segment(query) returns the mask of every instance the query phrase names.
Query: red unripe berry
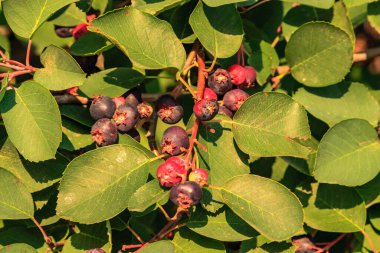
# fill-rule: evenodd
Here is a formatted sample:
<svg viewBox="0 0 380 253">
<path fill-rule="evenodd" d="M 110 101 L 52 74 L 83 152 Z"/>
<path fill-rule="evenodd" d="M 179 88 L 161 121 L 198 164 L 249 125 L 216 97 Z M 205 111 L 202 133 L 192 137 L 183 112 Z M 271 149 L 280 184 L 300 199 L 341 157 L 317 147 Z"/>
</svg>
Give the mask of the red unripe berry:
<svg viewBox="0 0 380 253">
<path fill-rule="evenodd" d="M 209 88 L 205 88 L 204 90 L 203 99 L 208 100 L 218 100 L 217 94 L 211 89 Z"/>
<path fill-rule="evenodd" d="M 88 28 L 87 30 L 88 25 L 87 23 L 83 23 L 78 25 L 73 29 L 73 33 L 72 33 L 75 40 L 77 40 L 82 36 L 88 32 Z"/>
<path fill-rule="evenodd" d="M 208 177 L 208 173 L 205 169 L 199 168 L 200 169 L 193 170 L 189 175 L 189 181 L 193 181 L 197 183 L 201 186 L 207 184 Z"/>
<path fill-rule="evenodd" d="M 231 83 L 238 86 L 243 84 L 246 80 L 245 75 L 245 68 L 240 65 L 236 64 L 233 65 L 228 68 L 231 78 Z"/>
<path fill-rule="evenodd" d="M 223 114 L 231 118 L 233 118 L 233 112 L 226 107 L 224 106 L 219 106 L 218 114 Z"/>
<path fill-rule="evenodd" d="M 186 168 L 185 167 L 185 162 L 181 159 L 177 157 L 171 157 L 168 159 L 162 164 L 157 168 L 157 177 L 159 181 L 162 186 L 170 188 L 174 186 L 176 184 L 182 181 L 186 180 L 187 172 Z"/>
<path fill-rule="evenodd" d="M 126 104 L 125 99 L 125 98 L 121 96 L 119 97 L 112 98 L 112 99 L 114 102 L 116 106 L 116 108 L 120 106 L 121 105 Z"/>
<path fill-rule="evenodd" d="M 254 68 L 250 66 L 246 66 L 244 67 L 245 71 L 245 85 L 248 87 L 252 87 L 254 82 L 255 82 L 256 78 L 256 72 Z"/>
<path fill-rule="evenodd" d="M 228 92 L 224 95 L 223 100 L 225 106 L 232 111 L 237 111 L 244 102 L 249 96 L 249 94 L 244 91 L 240 89 L 235 89 Z"/>
</svg>

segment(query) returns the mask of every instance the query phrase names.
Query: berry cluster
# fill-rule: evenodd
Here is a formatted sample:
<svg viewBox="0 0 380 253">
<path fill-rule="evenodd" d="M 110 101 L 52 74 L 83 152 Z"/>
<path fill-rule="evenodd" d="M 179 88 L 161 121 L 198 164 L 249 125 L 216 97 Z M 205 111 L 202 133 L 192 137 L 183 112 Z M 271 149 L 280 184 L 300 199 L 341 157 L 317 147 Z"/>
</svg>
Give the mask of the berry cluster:
<svg viewBox="0 0 380 253">
<path fill-rule="evenodd" d="M 189 152 L 189 138 L 186 131 L 182 128 L 177 126 L 171 126 L 164 132 L 161 144 L 162 152 L 172 156 L 157 168 L 156 175 L 162 187 L 171 188 L 170 193 L 170 198 L 173 203 L 183 209 L 187 209 L 191 206 L 198 204 L 202 197 L 202 186 L 207 185 L 208 173 L 205 169 L 199 168 L 193 168 L 184 157 L 178 156 L 185 152 Z M 253 67 L 243 67 L 239 65 L 232 65 L 228 70 L 218 69 L 213 72 L 208 79 L 208 88 L 204 89 L 203 95 L 202 99 L 196 101 L 193 110 L 195 117 L 201 121 L 208 121 L 214 118 L 218 112 L 219 113 L 232 117 L 234 112 L 238 110 L 241 105 L 250 95 L 241 89 L 252 87 L 256 77 L 256 73 Z M 164 95 L 159 98 L 156 104 L 156 109 L 158 117 L 164 122 L 168 124 L 174 124 L 180 121 L 183 116 L 183 110 L 182 106 L 178 104 L 172 96 Z M 218 99 L 222 97 L 224 106 L 219 104 Z"/>
<path fill-rule="evenodd" d="M 134 138 L 135 133 L 133 129 L 140 119 L 150 118 L 153 112 L 153 108 L 148 104 L 142 102 L 141 95 L 138 90 L 132 90 L 124 97 L 111 98 L 106 96 L 99 96 L 94 98 L 90 107 L 90 114 L 93 119 L 97 120 L 92 127 L 91 132 L 92 137 L 98 146 L 105 146 L 115 144 L 118 138 L 118 132 L 130 134 Z"/>
</svg>

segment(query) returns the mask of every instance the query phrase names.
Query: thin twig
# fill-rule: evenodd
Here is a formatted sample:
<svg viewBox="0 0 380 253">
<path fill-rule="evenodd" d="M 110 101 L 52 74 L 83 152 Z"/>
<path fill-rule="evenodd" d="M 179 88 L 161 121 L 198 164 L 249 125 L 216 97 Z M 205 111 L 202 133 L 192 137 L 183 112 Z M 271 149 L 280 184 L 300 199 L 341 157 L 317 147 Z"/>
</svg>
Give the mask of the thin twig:
<svg viewBox="0 0 380 253">
<path fill-rule="evenodd" d="M 141 238 L 135 231 L 132 227 L 129 226 L 131 225 L 127 225 L 127 229 L 131 232 L 140 243 L 143 244 L 145 243 Z"/>
<path fill-rule="evenodd" d="M 53 249 L 55 246 L 50 237 L 48 236 L 43 228 L 37 220 L 33 217 L 31 219 L 35 224 L 40 231 L 44 238 L 45 242 L 49 247 L 51 249 Z"/>
<path fill-rule="evenodd" d="M 271 1 L 269 0 L 263 0 L 261 1 L 256 3 L 249 7 L 244 9 L 244 10 L 239 13 L 242 13 L 243 14 L 248 12 L 253 9 L 265 3 Z"/>
<path fill-rule="evenodd" d="M 158 117 L 156 113 L 153 113 L 152 117 L 150 121 L 149 129 L 146 135 L 147 139 L 148 139 L 148 143 L 151 150 L 156 156 L 160 156 L 160 152 L 158 150 L 155 138 L 155 134 L 156 130 Z"/>
<path fill-rule="evenodd" d="M 32 40 L 30 40 L 29 39 L 28 44 L 26 55 L 26 66 L 30 66 L 30 57 L 32 44 Z"/>
<path fill-rule="evenodd" d="M 331 242 L 321 249 L 316 251 L 315 253 L 322 253 L 326 251 L 330 251 L 328 250 L 344 238 L 347 234 L 341 234 L 341 235 Z"/>
<path fill-rule="evenodd" d="M 363 230 L 361 230 L 362 233 L 369 244 L 373 252 L 374 253 L 379 253 L 376 248 L 372 240 L 368 234 Z"/>
<path fill-rule="evenodd" d="M 357 62 L 366 61 L 380 55 L 380 47 L 376 47 L 378 48 L 371 48 L 367 50 L 364 52 L 354 54 L 353 59 L 354 62 Z"/>
</svg>

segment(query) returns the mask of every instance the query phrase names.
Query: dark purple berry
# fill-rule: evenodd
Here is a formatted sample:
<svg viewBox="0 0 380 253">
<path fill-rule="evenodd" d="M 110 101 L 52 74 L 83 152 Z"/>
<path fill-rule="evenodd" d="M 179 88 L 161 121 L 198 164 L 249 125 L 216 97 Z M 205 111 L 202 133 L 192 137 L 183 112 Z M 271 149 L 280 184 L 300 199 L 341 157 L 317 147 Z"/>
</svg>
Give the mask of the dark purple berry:
<svg viewBox="0 0 380 253">
<path fill-rule="evenodd" d="M 129 105 L 133 106 L 137 108 L 137 105 L 141 103 L 142 103 L 142 101 L 141 90 L 137 87 L 135 87 L 127 92 L 125 99 L 125 103 Z"/>
<path fill-rule="evenodd" d="M 137 105 L 137 107 L 138 113 L 140 118 L 143 119 L 148 119 L 152 116 L 153 112 L 153 107 L 149 104 L 144 102 Z"/>
<path fill-rule="evenodd" d="M 103 249 L 97 248 L 89 250 L 87 250 L 86 253 L 106 253 Z"/>
<path fill-rule="evenodd" d="M 90 115 L 96 120 L 103 118 L 107 118 L 111 119 L 113 116 L 116 109 L 116 106 L 112 98 L 105 96 L 99 96 L 94 98 L 90 107 Z"/>
<path fill-rule="evenodd" d="M 218 95 L 223 95 L 232 88 L 231 79 L 229 72 L 223 69 L 217 69 L 208 79 L 208 86 Z"/>
<path fill-rule="evenodd" d="M 182 153 L 188 149 L 190 144 L 188 136 L 186 131 L 182 128 L 178 126 L 172 126 L 165 130 L 161 143 L 162 152 L 167 153 L 171 155 L 178 155 Z"/>
<path fill-rule="evenodd" d="M 138 120 L 138 113 L 136 108 L 127 104 L 123 104 L 125 105 L 120 105 L 116 110 L 113 116 L 113 118 L 116 124 L 119 131 L 124 133 L 132 129 L 136 124 Z"/>
<path fill-rule="evenodd" d="M 198 119 L 202 121 L 206 121 L 210 120 L 214 118 L 218 112 L 219 108 L 218 102 L 215 100 L 211 100 L 201 99 L 201 100 L 195 103 L 193 110 L 195 115 Z"/>
<path fill-rule="evenodd" d="M 183 112 L 183 107 L 177 103 L 173 97 L 169 95 L 163 95 L 157 100 L 156 105 L 156 109 L 158 117 L 164 122 L 168 124 L 174 124 L 178 122 L 182 119 L 184 111 Z"/>
<path fill-rule="evenodd" d="M 62 38 L 66 38 L 74 36 L 73 35 L 73 31 L 74 27 L 69 27 L 55 26 L 55 33 L 56 33 L 58 37 Z"/>
<path fill-rule="evenodd" d="M 231 118 L 233 117 L 233 112 L 226 107 L 224 106 L 219 106 L 218 114 L 223 114 Z"/>
<path fill-rule="evenodd" d="M 200 186 L 195 182 L 191 181 L 185 181 L 187 182 L 177 184 L 173 187 L 171 188 L 170 195 L 170 200 L 176 205 L 182 208 L 186 209 L 194 205 L 197 205 L 200 201 L 202 197 L 202 190 Z"/>
<path fill-rule="evenodd" d="M 237 111 L 244 102 L 249 96 L 249 94 L 244 91 L 240 89 L 235 89 L 228 92 L 224 95 L 223 100 L 225 106 L 232 111 Z"/>
<path fill-rule="evenodd" d="M 92 139 L 95 141 L 98 146 L 105 146 L 109 145 L 114 144 L 117 142 L 118 134 L 116 125 L 109 119 L 105 118 L 96 121 L 91 130 Z"/>
</svg>

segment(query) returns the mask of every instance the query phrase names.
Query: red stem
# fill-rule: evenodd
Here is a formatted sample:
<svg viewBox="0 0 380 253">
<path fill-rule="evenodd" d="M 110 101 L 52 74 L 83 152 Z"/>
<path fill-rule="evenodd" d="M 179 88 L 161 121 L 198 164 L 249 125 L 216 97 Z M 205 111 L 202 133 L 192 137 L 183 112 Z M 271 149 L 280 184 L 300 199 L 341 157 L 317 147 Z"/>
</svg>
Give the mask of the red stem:
<svg viewBox="0 0 380 253">
<path fill-rule="evenodd" d="M 54 244 L 51 239 L 46 233 L 42 227 L 37 220 L 33 217 L 31 219 L 35 224 L 42 234 L 44 238 L 46 244 L 52 249 L 53 249 L 55 245 Z"/>
<path fill-rule="evenodd" d="M 341 234 L 341 235 L 331 242 L 326 245 L 326 246 L 319 250 L 314 253 L 322 253 L 329 250 L 332 247 L 344 238 L 347 234 Z"/>
<path fill-rule="evenodd" d="M 31 52 L 32 40 L 29 40 L 28 43 L 27 51 L 26 56 L 26 66 L 30 66 L 30 56 Z"/>
</svg>

